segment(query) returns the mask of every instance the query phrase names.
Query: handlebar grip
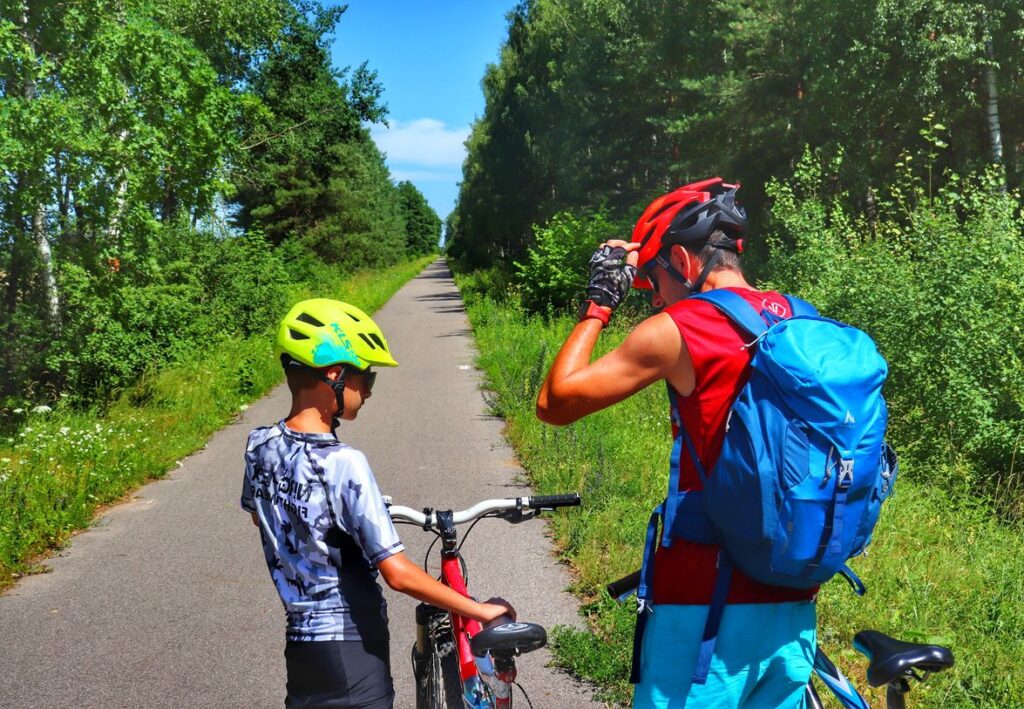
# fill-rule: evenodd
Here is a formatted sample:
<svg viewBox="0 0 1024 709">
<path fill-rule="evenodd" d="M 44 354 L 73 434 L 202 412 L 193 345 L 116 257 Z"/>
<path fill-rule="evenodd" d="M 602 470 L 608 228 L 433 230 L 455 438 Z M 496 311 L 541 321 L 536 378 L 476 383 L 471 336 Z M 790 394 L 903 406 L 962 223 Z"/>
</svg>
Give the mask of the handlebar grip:
<svg viewBox="0 0 1024 709">
<path fill-rule="evenodd" d="M 637 570 L 627 576 L 610 583 L 606 587 L 609 594 L 613 599 L 620 599 L 636 590 L 639 586 L 640 582 L 641 570 Z"/>
<path fill-rule="evenodd" d="M 530 497 L 529 507 L 536 510 L 541 509 L 551 509 L 561 507 L 580 506 L 581 500 L 579 493 L 569 493 L 567 494 L 551 495 Z"/>
</svg>

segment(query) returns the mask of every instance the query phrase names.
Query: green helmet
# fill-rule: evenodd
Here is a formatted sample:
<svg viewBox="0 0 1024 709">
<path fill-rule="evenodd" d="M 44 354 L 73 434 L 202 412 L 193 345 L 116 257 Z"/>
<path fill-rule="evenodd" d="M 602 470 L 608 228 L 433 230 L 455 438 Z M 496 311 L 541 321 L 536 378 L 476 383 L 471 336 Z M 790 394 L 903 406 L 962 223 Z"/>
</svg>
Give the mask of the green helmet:
<svg viewBox="0 0 1024 709">
<path fill-rule="evenodd" d="M 286 354 L 299 363 L 316 368 L 321 368 L 339 364 L 365 369 L 372 366 L 398 366 L 391 354 L 383 334 L 374 321 L 360 309 L 350 304 L 335 300 L 321 298 L 302 301 L 293 307 L 279 325 L 275 345 L 275 356 L 280 359 Z"/>
</svg>

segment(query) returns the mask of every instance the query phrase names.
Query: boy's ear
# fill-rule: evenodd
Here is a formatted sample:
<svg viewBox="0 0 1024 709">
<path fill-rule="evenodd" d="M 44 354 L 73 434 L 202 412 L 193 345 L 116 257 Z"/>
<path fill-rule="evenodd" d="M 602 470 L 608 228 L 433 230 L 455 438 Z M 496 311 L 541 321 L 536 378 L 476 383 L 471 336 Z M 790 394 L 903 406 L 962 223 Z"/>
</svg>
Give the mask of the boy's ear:
<svg viewBox="0 0 1024 709">
<path fill-rule="evenodd" d="M 343 367 L 340 365 L 334 365 L 326 369 L 325 376 L 333 382 L 337 382 L 341 379 L 343 371 Z"/>
</svg>

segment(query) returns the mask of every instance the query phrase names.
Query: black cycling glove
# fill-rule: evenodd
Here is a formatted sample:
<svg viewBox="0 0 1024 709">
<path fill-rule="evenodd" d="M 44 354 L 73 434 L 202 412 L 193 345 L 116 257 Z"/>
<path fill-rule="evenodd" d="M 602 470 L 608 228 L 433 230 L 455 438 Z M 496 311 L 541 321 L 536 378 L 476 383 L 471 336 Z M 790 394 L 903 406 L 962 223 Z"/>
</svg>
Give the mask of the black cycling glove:
<svg viewBox="0 0 1024 709">
<path fill-rule="evenodd" d="M 626 263 L 627 252 L 626 248 L 603 245 L 596 250 L 589 261 L 590 275 L 587 291 L 587 299 L 598 305 L 607 307 L 614 310 L 627 295 L 637 273 L 637 267 Z"/>
</svg>

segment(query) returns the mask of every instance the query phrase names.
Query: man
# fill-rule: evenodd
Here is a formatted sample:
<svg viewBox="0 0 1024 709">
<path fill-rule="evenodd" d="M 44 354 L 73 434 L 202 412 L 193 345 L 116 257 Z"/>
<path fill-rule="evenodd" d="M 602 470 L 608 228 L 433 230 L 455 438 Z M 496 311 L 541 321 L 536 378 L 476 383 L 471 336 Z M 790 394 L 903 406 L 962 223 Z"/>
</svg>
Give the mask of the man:
<svg viewBox="0 0 1024 709">
<path fill-rule="evenodd" d="M 735 202 L 736 187 L 714 178 L 677 189 L 650 204 L 635 227 L 632 242 L 613 240 L 601 245 L 590 260 L 591 276 L 580 320 L 560 350 L 539 393 L 536 412 L 543 421 L 561 426 L 621 401 L 660 379 L 667 381 L 676 442 L 685 432 L 692 446 L 691 454 L 674 455 L 670 479 L 683 493 L 702 489 L 696 461 L 711 472 L 721 451 L 729 410 L 749 375 L 750 339 L 713 305 L 688 296 L 713 289 L 730 289 L 764 314 L 783 319 L 791 315 L 787 301 L 778 293 L 757 291 L 745 280 L 739 260 L 746 228 L 745 212 Z M 760 584 L 736 569 L 722 585 L 718 546 L 666 535 L 655 553 L 645 553 L 644 579 L 650 579 L 650 604 L 641 611 L 634 655 L 635 707 L 727 706 L 802 707 L 815 649 L 815 589 L 794 589 Z M 640 323 L 620 346 L 592 363 L 591 356 L 599 334 L 631 286 L 653 289 L 652 306 L 659 312 Z M 717 590 L 726 601 L 719 623 L 709 611 Z"/>
</svg>

